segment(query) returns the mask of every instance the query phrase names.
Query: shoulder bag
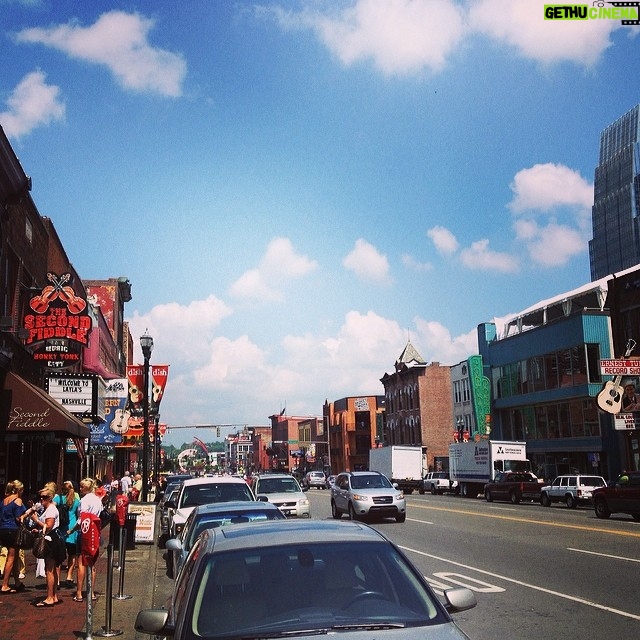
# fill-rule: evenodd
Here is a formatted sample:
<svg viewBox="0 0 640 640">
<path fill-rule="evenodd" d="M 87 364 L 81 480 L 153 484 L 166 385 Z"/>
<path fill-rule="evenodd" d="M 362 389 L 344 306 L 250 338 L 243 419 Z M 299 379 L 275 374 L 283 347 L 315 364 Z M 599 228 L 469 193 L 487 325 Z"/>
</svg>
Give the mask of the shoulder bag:
<svg viewBox="0 0 640 640">
<path fill-rule="evenodd" d="M 31 530 L 21 521 L 16 536 L 15 546 L 20 549 L 29 549 L 33 547 L 34 540 L 34 536 Z"/>
<path fill-rule="evenodd" d="M 33 555 L 37 558 L 45 558 L 51 556 L 52 546 L 52 542 L 51 537 L 47 535 L 43 532 L 40 532 L 34 536 L 34 541 L 32 549 Z"/>
</svg>

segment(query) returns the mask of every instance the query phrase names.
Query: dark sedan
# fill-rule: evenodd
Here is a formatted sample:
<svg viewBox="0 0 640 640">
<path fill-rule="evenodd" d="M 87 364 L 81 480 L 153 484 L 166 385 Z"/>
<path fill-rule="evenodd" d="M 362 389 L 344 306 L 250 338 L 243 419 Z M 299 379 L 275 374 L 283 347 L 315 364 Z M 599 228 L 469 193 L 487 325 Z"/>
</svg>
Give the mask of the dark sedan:
<svg viewBox="0 0 640 640">
<path fill-rule="evenodd" d="M 273 520 L 282 520 L 286 518 L 277 506 L 268 502 L 256 502 L 234 501 L 235 502 L 217 503 L 197 506 L 190 514 L 181 533 L 178 537 L 169 539 L 165 544 L 167 550 L 166 559 L 168 576 L 172 578 L 179 572 L 191 548 L 200 534 L 206 529 L 235 524 Z"/>
</svg>

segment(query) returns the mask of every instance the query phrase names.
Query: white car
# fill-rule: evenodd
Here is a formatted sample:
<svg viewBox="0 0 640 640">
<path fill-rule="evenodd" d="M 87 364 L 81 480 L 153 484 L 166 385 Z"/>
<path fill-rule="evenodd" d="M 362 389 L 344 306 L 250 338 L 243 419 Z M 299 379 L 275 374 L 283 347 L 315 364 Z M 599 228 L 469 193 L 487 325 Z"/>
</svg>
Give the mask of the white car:
<svg viewBox="0 0 640 640">
<path fill-rule="evenodd" d="M 286 517 L 295 517 L 310 518 L 310 504 L 309 500 L 301 488 L 296 478 L 288 474 L 270 474 L 257 475 L 253 487 L 257 500 L 266 501 L 270 502 L 276 505 Z"/>
<path fill-rule="evenodd" d="M 222 476 L 218 477 L 204 477 L 185 480 L 182 485 L 175 501 L 168 502 L 166 506 L 173 511 L 169 528 L 169 537 L 173 538 L 179 535 L 189 515 L 194 508 L 199 505 L 234 501 L 255 501 L 254 494 L 243 479 L 230 476 Z"/>
</svg>

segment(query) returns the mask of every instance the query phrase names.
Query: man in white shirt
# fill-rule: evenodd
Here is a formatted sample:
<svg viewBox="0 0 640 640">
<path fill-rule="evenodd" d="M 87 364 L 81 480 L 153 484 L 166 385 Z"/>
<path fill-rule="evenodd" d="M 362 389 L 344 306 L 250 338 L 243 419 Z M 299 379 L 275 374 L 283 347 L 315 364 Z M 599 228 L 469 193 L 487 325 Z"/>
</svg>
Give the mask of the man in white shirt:
<svg viewBox="0 0 640 640">
<path fill-rule="evenodd" d="M 121 489 L 124 495 L 129 495 L 132 487 L 132 480 L 130 476 L 130 471 L 125 471 L 123 476 L 120 481 Z"/>
</svg>

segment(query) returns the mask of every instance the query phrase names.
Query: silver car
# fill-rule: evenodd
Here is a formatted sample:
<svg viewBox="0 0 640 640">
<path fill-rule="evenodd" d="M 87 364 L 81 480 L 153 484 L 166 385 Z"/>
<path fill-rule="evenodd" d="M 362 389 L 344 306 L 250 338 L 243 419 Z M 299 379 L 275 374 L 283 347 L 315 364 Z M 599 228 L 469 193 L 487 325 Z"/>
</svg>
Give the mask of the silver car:
<svg viewBox="0 0 640 640">
<path fill-rule="evenodd" d="M 404 522 L 406 518 L 406 503 L 404 493 L 390 482 L 383 474 L 375 471 L 364 471 L 362 472 L 343 472 L 338 475 L 331 489 L 331 506 L 333 519 L 340 519 L 345 512 L 352 520 L 361 519 L 367 517 L 374 518 L 394 517 L 397 522 Z"/>
<path fill-rule="evenodd" d="M 276 505 L 286 517 L 310 518 L 310 503 L 294 476 L 287 474 L 276 474 L 268 473 L 255 477 L 253 488 L 257 500 L 270 502 Z"/>
<path fill-rule="evenodd" d="M 388 637 L 397 640 L 462 640 L 468 638 L 453 622 L 449 612 L 462 611 L 476 606 L 475 594 L 465 587 L 445 590 L 442 604 L 421 573 L 397 547 L 379 532 L 362 523 L 325 520 L 283 520 L 206 529 L 197 540 L 178 576 L 168 609 L 148 609 L 139 612 L 135 622 L 135 631 L 182 640 L 260 638 L 295 638 L 299 640 L 316 640 L 320 636 L 364 638 Z M 297 585 L 314 585 L 308 589 L 291 590 Z"/>
</svg>

